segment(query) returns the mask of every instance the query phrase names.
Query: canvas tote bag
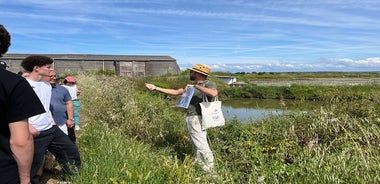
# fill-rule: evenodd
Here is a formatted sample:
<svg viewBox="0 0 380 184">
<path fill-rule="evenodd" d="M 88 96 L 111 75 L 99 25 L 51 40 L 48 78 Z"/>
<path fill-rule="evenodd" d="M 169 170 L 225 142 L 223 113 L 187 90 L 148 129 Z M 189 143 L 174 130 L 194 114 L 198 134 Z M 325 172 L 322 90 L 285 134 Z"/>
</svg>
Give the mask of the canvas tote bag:
<svg viewBox="0 0 380 184">
<path fill-rule="evenodd" d="M 222 106 L 221 101 L 218 100 L 218 97 L 215 97 L 214 101 L 209 102 L 207 97 L 204 93 L 203 95 L 203 102 L 200 103 L 202 116 L 202 120 L 201 127 L 202 125 L 202 130 L 206 130 L 206 129 L 215 127 L 224 126 L 225 124 L 225 120 L 221 107 Z"/>
</svg>

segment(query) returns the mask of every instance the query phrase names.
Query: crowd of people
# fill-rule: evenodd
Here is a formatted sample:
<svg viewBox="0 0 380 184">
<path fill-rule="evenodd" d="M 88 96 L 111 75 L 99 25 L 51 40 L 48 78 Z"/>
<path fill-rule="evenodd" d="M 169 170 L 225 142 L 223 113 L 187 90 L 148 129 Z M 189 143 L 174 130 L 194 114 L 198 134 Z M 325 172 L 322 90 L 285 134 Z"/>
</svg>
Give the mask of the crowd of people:
<svg viewBox="0 0 380 184">
<path fill-rule="evenodd" d="M 76 79 L 72 76 L 64 77 L 63 83 L 52 66 L 54 59 L 41 55 L 31 55 L 22 60 L 21 65 L 24 70 L 16 74 L 6 70 L 8 66 L 6 62 L 0 61 L 0 177 L 2 183 L 21 184 L 39 184 L 44 170 L 51 170 L 51 156 L 61 166 L 64 176 L 78 174 L 81 168 L 81 160 L 76 141 L 75 131 L 80 130 L 79 115 L 80 103 L 78 98 L 80 93 L 76 85 Z M 191 98 L 190 104 L 186 112 L 186 124 L 190 138 L 195 149 L 195 158 L 205 172 L 214 174 L 214 157 L 207 139 L 207 131 L 201 128 L 202 117 L 200 104 L 203 100 L 203 93 L 209 98 L 217 97 L 218 93 L 215 82 L 206 79 L 210 73 L 210 69 L 207 65 L 197 64 L 190 70 L 190 80 L 195 82 L 179 89 L 165 89 L 146 82 L 146 89 L 153 90 L 172 95 L 180 95 L 190 88 L 194 88 L 194 94 Z M 7 52 L 11 42 L 11 36 L 4 26 L 0 24 L 0 57 Z"/>
<path fill-rule="evenodd" d="M 40 184 L 41 172 L 44 168 L 45 155 L 51 153 L 59 164 L 62 170 L 63 176 L 78 174 L 81 168 L 81 160 L 75 137 L 74 127 L 77 125 L 79 130 L 79 115 L 75 115 L 73 101 L 78 101 L 77 91 L 75 91 L 75 96 L 73 89 L 77 90 L 74 77 L 70 76 L 66 77 L 67 86 L 61 86 L 57 80 L 55 72 L 52 67 L 53 62 L 52 58 L 40 55 L 32 55 L 23 59 L 21 65 L 24 70 L 16 74 L 6 70 L 8 66 L 4 61 L 0 61 L 0 173 L 1 183 L 19 184 Z M 0 57 L 7 52 L 11 42 L 11 36 L 5 27 L 0 24 Z"/>
</svg>

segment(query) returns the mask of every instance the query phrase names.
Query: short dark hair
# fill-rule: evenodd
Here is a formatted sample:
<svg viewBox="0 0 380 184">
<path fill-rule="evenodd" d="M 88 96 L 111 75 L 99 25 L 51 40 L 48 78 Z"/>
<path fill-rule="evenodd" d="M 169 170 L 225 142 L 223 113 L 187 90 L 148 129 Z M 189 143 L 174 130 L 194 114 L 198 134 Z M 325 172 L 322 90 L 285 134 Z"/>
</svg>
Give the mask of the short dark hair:
<svg viewBox="0 0 380 184">
<path fill-rule="evenodd" d="M 54 62 L 52 58 L 46 56 L 40 55 L 32 55 L 27 57 L 21 62 L 21 66 L 28 72 L 32 72 L 34 67 L 37 66 L 41 67 L 42 66 L 49 64 L 52 64 Z"/>
<path fill-rule="evenodd" d="M 2 25 L 0 23 L 0 57 L 7 52 L 9 47 L 11 44 L 11 37 L 9 33 L 6 28 Z"/>
</svg>

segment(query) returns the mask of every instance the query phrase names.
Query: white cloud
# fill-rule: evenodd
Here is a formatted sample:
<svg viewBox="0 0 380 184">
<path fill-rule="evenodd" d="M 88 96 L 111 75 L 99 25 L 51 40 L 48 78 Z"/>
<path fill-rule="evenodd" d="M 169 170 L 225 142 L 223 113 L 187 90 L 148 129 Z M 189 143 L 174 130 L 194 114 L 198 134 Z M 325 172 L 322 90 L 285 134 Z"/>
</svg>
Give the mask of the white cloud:
<svg viewBox="0 0 380 184">
<path fill-rule="evenodd" d="M 328 59 L 322 60 L 318 62 L 312 63 L 303 63 L 281 62 L 275 62 L 277 61 L 262 63 L 240 63 L 209 64 L 212 71 L 216 71 L 233 72 L 231 73 L 240 72 L 302 72 L 335 71 L 353 71 L 351 72 L 360 71 L 380 71 L 380 57 L 375 57 L 371 58 L 356 60 L 346 58 L 334 59 Z M 192 66 L 189 64 L 180 65 L 181 69 L 186 69 Z"/>
<path fill-rule="evenodd" d="M 345 64 L 350 66 L 373 67 L 378 67 L 376 68 L 380 70 L 380 58 L 378 57 L 372 57 L 374 58 L 370 58 L 359 60 L 348 59 L 348 58 L 337 59 L 336 62 L 339 63 Z"/>
<path fill-rule="evenodd" d="M 263 1 L 237 0 L 173 0 L 66 0 L 59 1 L 39 0 L 14 0 L 10 1 L 0 0 L 0 20 L 12 33 L 13 42 L 9 52 L 48 53 L 116 54 L 125 55 L 169 55 L 176 58 L 181 67 L 185 69 L 196 63 L 206 63 L 215 71 L 309 71 L 380 70 L 378 54 L 380 46 L 379 33 L 380 26 L 379 11 L 380 1 L 362 0 L 320 0 L 310 1 L 306 0 L 286 1 L 269 0 Z M 350 58 L 368 58 L 366 59 L 348 59 Z"/>
</svg>

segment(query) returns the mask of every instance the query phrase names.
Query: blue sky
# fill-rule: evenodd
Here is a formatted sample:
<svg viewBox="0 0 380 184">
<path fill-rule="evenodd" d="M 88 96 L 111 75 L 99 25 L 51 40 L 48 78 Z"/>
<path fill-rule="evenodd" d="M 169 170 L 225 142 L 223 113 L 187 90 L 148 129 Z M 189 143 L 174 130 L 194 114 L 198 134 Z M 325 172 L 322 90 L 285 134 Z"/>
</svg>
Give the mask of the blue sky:
<svg viewBox="0 0 380 184">
<path fill-rule="evenodd" d="M 183 70 L 197 63 L 209 64 L 213 71 L 244 72 L 284 72 L 315 71 L 380 71 L 380 1 L 376 0 L 266 0 L 121 0 L 0 0 L 0 22 L 12 33 L 12 44 L 8 53 L 75 54 L 157 55 L 171 55 Z"/>
</svg>

